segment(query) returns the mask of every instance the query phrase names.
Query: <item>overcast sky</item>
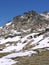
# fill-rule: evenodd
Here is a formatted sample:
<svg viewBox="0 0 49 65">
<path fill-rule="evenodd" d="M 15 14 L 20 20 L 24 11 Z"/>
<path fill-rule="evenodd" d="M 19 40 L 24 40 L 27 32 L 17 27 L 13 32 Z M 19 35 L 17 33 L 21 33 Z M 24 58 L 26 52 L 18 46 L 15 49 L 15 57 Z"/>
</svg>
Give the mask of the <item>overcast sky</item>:
<svg viewBox="0 0 49 65">
<path fill-rule="evenodd" d="M 38 12 L 39 13 L 41 13 L 45 11 L 49 11 L 49 0 L 0 0 L 0 26 L 1 26 L 7 22 L 13 19 L 13 17 L 16 17 L 14 16 L 20 15 L 27 11 L 34 10 Z"/>
</svg>

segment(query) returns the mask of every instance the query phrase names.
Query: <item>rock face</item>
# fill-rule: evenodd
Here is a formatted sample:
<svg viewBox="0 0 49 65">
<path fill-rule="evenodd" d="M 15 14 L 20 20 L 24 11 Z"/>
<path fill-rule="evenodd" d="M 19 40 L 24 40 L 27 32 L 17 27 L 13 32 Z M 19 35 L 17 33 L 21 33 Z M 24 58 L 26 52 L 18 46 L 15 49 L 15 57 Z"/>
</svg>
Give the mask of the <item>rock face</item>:
<svg viewBox="0 0 49 65">
<path fill-rule="evenodd" d="M 42 13 L 44 14 L 39 14 L 34 11 L 29 11 L 27 12 L 26 12 L 22 15 L 17 16 L 12 19 L 14 20 L 12 20 L 6 24 L 4 26 L 0 27 L 0 65 L 2 64 L 3 65 L 40 65 L 40 64 L 44 65 L 49 65 L 49 62 L 46 62 L 49 61 L 49 59 L 47 60 L 46 56 L 47 57 L 46 53 L 48 53 L 49 55 L 49 13 L 47 12 Z M 42 61 L 43 57 L 45 57 L 46 63 L 48 64 L 45 64 L 45 60 L 44 62 Z M 44 54 L 46 55 L 44 56 L 41 55 Z M 35 62 L 37 59 L 38 61 L 35 63 Z M 40 59 L 39 59 L 40 55 L 41 57 Z M 34 60 L 32 59 L 34 58 Z M 32 61 L 33 60 L 33 63 Z M 39 60 L 39 63 L 38 62 Z"/>
</svg>

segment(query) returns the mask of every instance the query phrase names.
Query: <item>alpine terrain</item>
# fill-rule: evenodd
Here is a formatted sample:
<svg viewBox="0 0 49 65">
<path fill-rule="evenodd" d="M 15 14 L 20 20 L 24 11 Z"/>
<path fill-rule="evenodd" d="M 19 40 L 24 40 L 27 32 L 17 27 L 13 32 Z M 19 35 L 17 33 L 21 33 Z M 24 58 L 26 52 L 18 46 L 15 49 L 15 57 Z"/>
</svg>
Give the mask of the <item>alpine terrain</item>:
<svg viewBox="0 0 49 65">
<path fill-rule="evenodd" d="M 16 16 L 13 18 L 14 19 L 10 21 L 6 24 L 1 27 L 0 28 L 0 65 L 49 65 L 49 12 L 45 12 L 41 14 L 36 13 L 36 11 L 29 11 L 27 12 L 26 12 L 22 15 Z"/>
</svg>

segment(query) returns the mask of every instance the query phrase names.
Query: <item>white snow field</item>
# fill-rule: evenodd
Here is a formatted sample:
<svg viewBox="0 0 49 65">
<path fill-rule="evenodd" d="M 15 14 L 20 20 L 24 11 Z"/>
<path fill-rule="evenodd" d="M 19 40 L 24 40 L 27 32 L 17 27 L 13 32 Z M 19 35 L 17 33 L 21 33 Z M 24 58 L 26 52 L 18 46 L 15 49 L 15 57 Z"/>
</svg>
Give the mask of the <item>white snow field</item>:
<svg viewBox="0 0 49 65">
<path fill-rule="evenodd" d="M 14 53 L 11 53 L 7 55 L 2 57 L 2 58 L 0 58 L 0 65 L 11 65 L 20 61 L 15 61 L 11 59 L 16 57 L 22 57 L 22 56 L 31 56 L 31 54 L 37 54 L 37 52 L 36 51 L 32 51 L 36 49 L 45 48 L 45 47 L 49 47 L 49 43 L 48 42 L 49 42 L 49 37 L 46 38 L 44 40 L 43 37 L 44 35 L 37 36 L 36 38 L 34 38 L 34 35 L 40 34 L 39 33 L 32 33 L 32 34 L 30 34 L 22 38 L 20 36 L 17 36 L 12 38 L 7 38 L 7 39 L 0 39 L 0 46 L 1 44 L 5 44 L 6 45 L 5 43 L 7 43 L 7 42 L 15 42 L 15 41 L 18 41 L 18 42 L 16 43 L 16 45 L 10 45 L 10 44 L 7 44 L 7 46 L 4 49 L 0 50 L 0 53 L 7 53 L 7 52 L 12 52 L 12 51 L 15 51 Z M 29 50 L 28 49 L 23 52 L 23 51 L 20 51 L 23 50 L 23 48 L 27 45 L 28 45 L 31 40 L 35 40 L 30 43 L 30 45 L 35 45 L 34 47 L 31 48 L 31 50 Z M 28 37 L 32 36 L 32 38 L 29 40 Z M 26 41 L 25 43 L 22 42 Z M 21 41 L 20 43 L 19 41 Z M 38 46 L 37 43 L 38 43 Z M 27 40 L 27 41 L 26 41 Z M 17 52 L 18 51 L 18 52 Z"/>
</svg>

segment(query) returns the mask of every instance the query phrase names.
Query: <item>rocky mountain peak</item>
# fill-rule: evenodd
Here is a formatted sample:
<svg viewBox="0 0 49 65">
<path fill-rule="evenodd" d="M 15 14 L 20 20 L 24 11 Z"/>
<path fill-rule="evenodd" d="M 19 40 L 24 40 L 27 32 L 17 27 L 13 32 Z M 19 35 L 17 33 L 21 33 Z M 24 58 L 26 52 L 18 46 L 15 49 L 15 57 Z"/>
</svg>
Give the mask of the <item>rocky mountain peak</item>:
<svg viewBox="0 0 49 65">
<path fill-rule="evenodd" d="M 0 29 L 0 36 L 5 36 L 9 34 L 13 34 L 14 35 L 12 31 L 12 30 L 16 30 L 23 33 L 20 34 L 24 33 L 26 33 L 22 31 L 22 29 L 25 30 L 30 29 L 30 33 L 33 32 L 38 32 L 36 31 L 41 32 L 42 30 L 46 30 L 46 28 L 49 28 L 49 19 L 47 19 L 47 16 L 43 14 L 39 14 L 35 12 L 37 11 L 27 11 L 29 12 L 26 12 L 22 15 L 16 16 L 12 19 L 14 20 L 12 20 L 8 23 L 6 24 L 1 28 Z M 49 17 L 48 16 L 48 18 L 49 18 Z"/>
<path fill-rule="evenodd" d="M 38 65 L 40 65 L 41 62 L 41 65 L 49 65 L 49 60 L 49 59 L 47 59 L 49 56 L 49 14 L 48 16 L 49 13 L 42 14 L 44 13 L 40 14 L 39 14 L 34 11 L 29 11 L 27 12 L 26 12 L 22 15 L 16 16 L 12 19 L 14 20 L 9 21 L 8 23 L 1 27 L 0 28 L 0 65 L 27 65 L 25 64 L 30 65 L 34 65 L 34 62 L 35 64 L 36 65 L 37 65 L 38 62 Z M 46 62 L 48 64 L 46 64 L 45 64 L 45 60 Z M 36 60 L 37 62 L 36 64 L 35 62 Z"/>
</svg>

